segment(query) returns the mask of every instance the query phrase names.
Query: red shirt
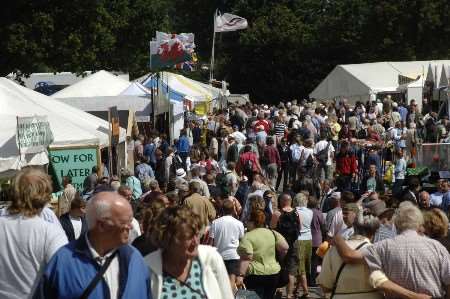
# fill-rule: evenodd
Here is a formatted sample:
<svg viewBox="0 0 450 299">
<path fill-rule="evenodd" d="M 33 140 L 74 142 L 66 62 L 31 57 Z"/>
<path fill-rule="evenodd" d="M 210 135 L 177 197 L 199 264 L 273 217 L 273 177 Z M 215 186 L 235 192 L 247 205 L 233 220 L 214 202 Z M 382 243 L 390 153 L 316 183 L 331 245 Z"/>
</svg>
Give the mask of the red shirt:
<svg viewBox="0 0 450 299">
<path fill-rule="evenodd" d="M 270 124 L 267 120 L 263 119 L 261 120 L 257 120 L 254 126 L 254 130 L 257 131 L 256 129 L 257 127 L 262 125 L 263 126 L 266 133 L 268 134 L 270 130 Z"/>
<path fill-rule="evenodd" d="M 260 172 L 260 170 L 258 167 L 257 157 L 255 153 L 250 151 L 242 154 L 241 155 L 239 159 L 238 167 L 237 168 L 238 172 L 242 171 L 243 169 L 243 167 L 248 160 L 250 160 L 252 163 L 253 171 L 256 172 Z"/>
<path fill-rule="evenodd" d="M 276 163 L 279 168 L 281 165 L 280 156 L 278 150 L 273 146 L 266 146 L 264 150 L 264 155 L 266 158 L 269 164 L 271 164 Z"/>
<path fill-rule="evenodd" d="M 349 152 L 345 153 L 338 153 L 336 156 L 336 172 L 341 175 L 352 175 L 353 173 L 357 173 L 357 164 L 356 157 L 353 153 Z"/>
</svg>

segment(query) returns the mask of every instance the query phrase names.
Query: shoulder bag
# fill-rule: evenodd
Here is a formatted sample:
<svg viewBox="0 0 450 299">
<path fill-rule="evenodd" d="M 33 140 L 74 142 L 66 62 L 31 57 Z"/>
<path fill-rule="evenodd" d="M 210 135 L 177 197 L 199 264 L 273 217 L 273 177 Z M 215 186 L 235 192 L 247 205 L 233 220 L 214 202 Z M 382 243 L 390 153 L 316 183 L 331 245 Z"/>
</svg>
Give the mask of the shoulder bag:
<svg viewBox="0 0 450 299">
<path fill-rule="evenodd" d="M 89 284 L 87 288 L 85 289 L 80 297 L 80 299 L 87 299 L 102 278 L 105 272 L 106 272 L 115 256 L 116 256 L 118 251 L 116 250 L 111 256 L 107 258 L 105 262 L 101 267 L 96 275 Z"/>
<path fill-rule="evenodd" d="M 344 263 L 346 262 L 342 263 L 337 273 L 335 282 L 334 283 L 331 294 L 330 299 L 332 299 L 334 297 L 336 290 L 338 282 L 339 279 L 343 269 L 345 267 L 346 263 Z M 355 250 L 357 250 L 361 248 L 365 245 L 369 243 L 365 241 L 366 242 L 363 242 L 356 247 Z"/>
</svg>

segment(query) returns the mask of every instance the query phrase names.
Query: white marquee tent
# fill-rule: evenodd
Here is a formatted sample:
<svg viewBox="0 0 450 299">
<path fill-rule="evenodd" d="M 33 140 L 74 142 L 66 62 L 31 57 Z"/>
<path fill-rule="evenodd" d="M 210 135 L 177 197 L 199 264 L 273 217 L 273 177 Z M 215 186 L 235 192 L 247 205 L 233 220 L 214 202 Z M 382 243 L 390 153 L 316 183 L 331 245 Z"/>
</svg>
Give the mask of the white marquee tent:
<svg viewBox="0 0 450 299">
<path fill-rule="evenodd" d="M 82 80 L 71 85 L 52 95 L 52 97 L 57 98 L 72 98 L 104 96 L 114 96 L 118 95 L 130 86 L 130 82 L 113 74 L 103 70 L 101 70 L 87 77 Z"/>
<path fill-rule="evenodd" d="M 130 82 L 105 71 L 100 71 L 52 95 L 55 100 L 62 102 L 107 120 L 108 118 L 108 111 L 110 107 L 116 106 L 120 113 L 121 125 L 126 127 L 126 120 L 129 118 L 122 111 L 134 111 L 138 121 L 149 122 L 152 109 L 150 96 L 151 91 L 138 82 Z"/>
<path fill-rule="evenodd" d="M 395 92 L 399 86 L 399 75 L 414 78 L 421 76 L 433 82 L 439 82 L 442 64 L 446 66 L 450 65 L 450 60 L 437 60 L 435 61 L 419 61 L 397 62 L 382 62 L 358 64 L 339 65 L 334 68 L 328 75 L 310 94 L 310 98 L 321 99 L 346 98 L 352 103 L 359 101 L 365 101 L 371 98 L 375 98 L 376 94 L 382 92 Z"/>
<path fill-rule="evenodd" d="M 150 96 L 151 94 L 151 90 L 148 89 L 140 83 L 138 82 L 131 82 L 131 83 L 125 90 L 120 93 L 120 95 L 131 96 Z"/>
<path fill-rule="evenodd" d="M 101 147 L 105 147 L 109 145 L 109 125 L 106 121 L 68 105 L 19 85 L 12 81 L 5 78 L 0 78 L 0 127 L 0 173 L 17 169 L 26 165 L 43 165 L 48 163 L 48 158 L 46 153 L 41 153 L 28 155 L 20 159 L 19 151 L 16 144 L 16 116 L 47 115 L 54 138 L 54 142 L 49 147 L 56 147 L 79 146 L 98 145 Z M 121 129 L 120 143 L 124 141 L 126 137 L 125 130 Z"/>
</svg>

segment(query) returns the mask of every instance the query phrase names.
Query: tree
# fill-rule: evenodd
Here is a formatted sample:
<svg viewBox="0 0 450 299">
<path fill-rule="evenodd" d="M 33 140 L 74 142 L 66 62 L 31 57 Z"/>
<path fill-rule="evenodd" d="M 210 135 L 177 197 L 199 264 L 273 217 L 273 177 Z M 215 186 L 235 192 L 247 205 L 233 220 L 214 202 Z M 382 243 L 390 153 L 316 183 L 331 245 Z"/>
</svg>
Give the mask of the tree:
<svg viewBox="0 0 450 299">
<path fill-rule="evenodd" d="M 14 70 L 25 74 L 33 72 L 46 71 L 70 71 L 80 73 L 87 70 L 95 71 L 100 69 L 129 71 L 133 74 L 141 74 L 148 71 L 149 48 L 148 43 L 156 30 L 168 30 L 168 1 L 162 0 L 119 0 L 113 1 L 101 0 L 97 1 L 77 0 L 66 2 L 49 0 L 47 1 L 19 1 L 5 8 L 6 14 L 15 17 L 3 19 L 1 32 L 5 39 L 5 47 L 0 48 L 2 73 L 6 74 Z"/>
</svg>

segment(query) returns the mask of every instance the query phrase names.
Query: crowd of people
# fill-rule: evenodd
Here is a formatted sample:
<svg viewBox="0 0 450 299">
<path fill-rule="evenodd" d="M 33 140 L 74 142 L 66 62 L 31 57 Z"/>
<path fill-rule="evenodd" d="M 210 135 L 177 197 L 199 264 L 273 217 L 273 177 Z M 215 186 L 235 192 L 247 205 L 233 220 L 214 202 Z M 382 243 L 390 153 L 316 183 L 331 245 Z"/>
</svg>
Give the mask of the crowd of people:
<svg viewBox="0 0 450 299">
<path fill-rule="evenodd" d="M 450 209 L 450 186 L 446 178 L 436 182 L 436 190 L 424 190 L 420 176 L 409 175 L 407 169 L 417 166 L 417 150 L 422 142 L 449 142 L 450 124 L 445 116 L 439 119 L 425 99 L 420 110 L 413 99 L 408 103 L 398 103 L 387 96 L 383 101 L 358 102 L 352 107 L 344 100 L 330 102 L 294 101 L 273 106 L 248 104 L 230 107 L 187 122 L 179 137 L 171 142 L 167 135 L 154 131 L 148 136 L 140 135 L 133 141 L 135 168 L 110 176 L 107 171 L 94 167 L 84 183 L 84 190 L 78 193 L 72 185 L 70 177 L 63 177 L 64 190 L 59 198 L 59 207 L 53 210 L 49 204 L 52 192 L 51 178 L 39 169 L 25 168 L 14 177 L 9 197 L 11 204 L 0 211 L 0 266 L 0 298 L 203 298 L 216 299 L 236 298 L 244 287 L 262 299 L 271 299 L 282 295 L 287 298 L 308 297 L 311 287 L 319 286 L 334 298 L 450 298 L 450 247 L 448 214 Z"/>
</svg>

